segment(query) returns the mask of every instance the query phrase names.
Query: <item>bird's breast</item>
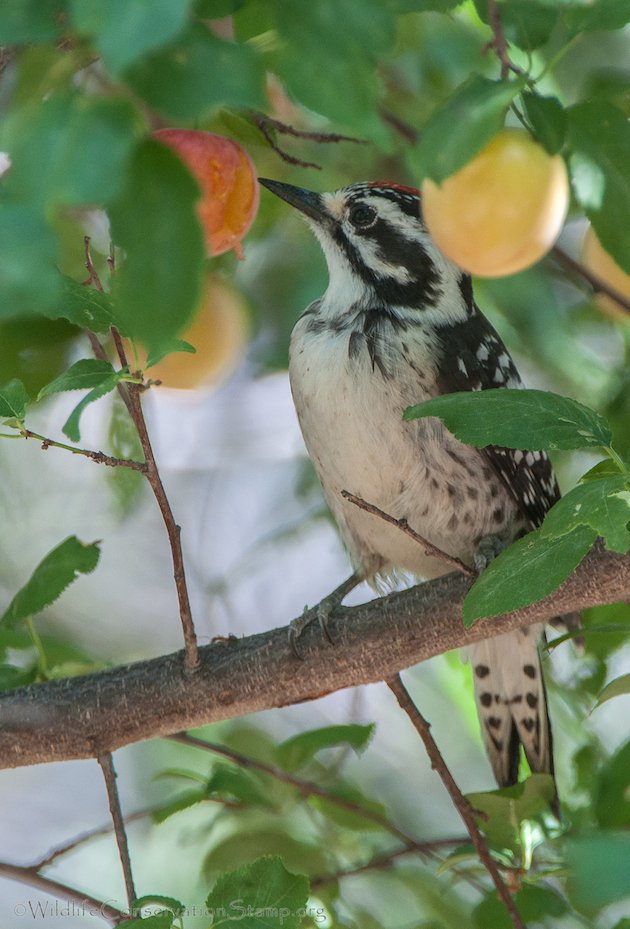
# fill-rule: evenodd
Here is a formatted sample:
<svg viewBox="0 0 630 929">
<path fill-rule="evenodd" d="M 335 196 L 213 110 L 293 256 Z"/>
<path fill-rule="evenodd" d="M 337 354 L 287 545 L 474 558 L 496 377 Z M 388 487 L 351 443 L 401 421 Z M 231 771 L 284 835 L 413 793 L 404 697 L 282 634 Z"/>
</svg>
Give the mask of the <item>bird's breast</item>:
<svg viewBox="0 0 630 929">
<path fill-rule="evenodd" d="M 386 334 L 377 345 L 370 345 L 361 328 L 336 329 L 313 324 L 313 319 L 306 315 L 297 322 L 291 339 L 289 372 L 293 397 L 305 444 L 356 568 L 372 572 L 399 568 L 427 577 L 444 573 L 445 565 L 426 558 L 419 545 L 375 515 L 365 513 L 340 495 L 345 489 L 399 519 L 404 517 L 415 530 L 446 552 L 471 560 L 475 539 L 486 527 L 487 495 L 480 485 L 481 453 L 456 441 L 435 418 L 408 422 L 402 419 L 405 408 L 437 394 L 434 362 L 427 354 L 421 336 L 415 340 L 409 330 Z M 501 529 L 510 516 L 502 499 L 500 517 Z M 495 496 L 506 496 L 495 480 L 493 485 Z"/>
</svg>

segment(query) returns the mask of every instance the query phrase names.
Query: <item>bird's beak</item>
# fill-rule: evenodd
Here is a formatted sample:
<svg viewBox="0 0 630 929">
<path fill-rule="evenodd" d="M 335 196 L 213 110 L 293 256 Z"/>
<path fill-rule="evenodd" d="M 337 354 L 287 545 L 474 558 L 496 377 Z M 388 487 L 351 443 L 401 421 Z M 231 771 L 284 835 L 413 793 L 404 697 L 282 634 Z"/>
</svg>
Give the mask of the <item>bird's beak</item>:
<svg viewBox="0 0 630 929">
<path fill-rule="evenodd" d="M 309 218 L 320 224 L 329 218 L 323 206 L 321 195 L 315 192 L 284 183 L 260 177 L 258 182 Z"/>
</svg>

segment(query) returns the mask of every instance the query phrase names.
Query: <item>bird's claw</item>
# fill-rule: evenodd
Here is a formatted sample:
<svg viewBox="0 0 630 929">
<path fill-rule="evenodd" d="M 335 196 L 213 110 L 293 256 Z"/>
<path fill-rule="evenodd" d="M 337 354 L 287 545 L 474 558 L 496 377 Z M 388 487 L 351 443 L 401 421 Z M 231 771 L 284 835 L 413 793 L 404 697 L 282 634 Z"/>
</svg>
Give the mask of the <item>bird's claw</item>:
<svg viewBox="0 0 630 929">
<path fill-rule="evenodd" d="M 314 608 L 305 607 L 301 616 L 291 621 L 288 636 L 291 649 L 297 658 L 304 660 L 304 654 L 298 646 L 298 642 L 304 631 L 312 622 L 317 622 L 324 636 L 332 646 L 338 641 L 333 637 L 330 627 L 330 618 L 339 604 L 337 598 L 327 597 Z"/>
<path fill-rule="evenodd" d="M 481 574 L 488 566 L 506 547 L 506 543 L 502 538 L 497 535 L 489 534 L 481 539 L 474 554 L 474 566 L 477 573 Z"/>
</svg>

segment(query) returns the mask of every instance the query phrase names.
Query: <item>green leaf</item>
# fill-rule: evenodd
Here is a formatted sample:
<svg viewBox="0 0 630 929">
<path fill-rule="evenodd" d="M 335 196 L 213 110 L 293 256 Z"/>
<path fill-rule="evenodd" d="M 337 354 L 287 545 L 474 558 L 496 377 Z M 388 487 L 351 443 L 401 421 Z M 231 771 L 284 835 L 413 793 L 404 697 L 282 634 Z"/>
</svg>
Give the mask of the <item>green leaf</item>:
<svg viewBox="0 0 630 929">
<path fill-rule="evenodd" d="M 45 42 L 56 39 L 60 34 L 59 13 L 63 6 L 62 0 L 4 0 L 0 6 L 0 46 L 6 46 Z"/>
<path fill-rule="evenodd" d="M 272 806 L 271 802 L 260 789 L 259 785 L 245 770 L 226 764 L 217 764 L 207 782 L 205 790 L 206 797 L 230 800 L 236 800 L 246 805 L 256 804 L 266 806 Z"/>
<path fill-rule="evenodd" d="M 37 567 L 29 580 L 13 599 L 0 621 L 9 626 L 13 626 L 22 619 L 35 615 L 58 599 L 62 592 L 81 574 L 91 573 L 98 563 L 100 552 L 98 544 L 83 544 L 75 536 L 71 536 L 47 554 Z"/>
<path fill-rule="evenodd" d="M 113 74 L 118 74 L 136 60 L 167 43 L 181 31 L 188 19 L 188 10 L 191 0 L 111 0 L 70 0 L 70 11 L 73 23 L 78 32 L 91 38 L 101 54 L 106 65 Z"/>
<path fill-rule="evenodd" d="M 141 342 L 151 351 L 156 351 L 176 336 L 193 314 L 200 294 L 205 255 L 202 233 L 195 209 L 199 194 L 198 187 L 181 161 L 169 148 L 148 140 L 135 152 L 126 191 L 110 210 L 113 238 L 126 252 L 126 260 L 116 274 L 115 283 L 116 312 L 130 337 Z"/>
<path fill-rule="evenodd" d="M 196 353 L 196 348 L 185 340 L 178 339 L 174 339 L 161 346 L 159 350 L 148 355 L 144 369 L 148 369 L 155 365 L 162 359 L 170 354 L 177 352 L 192 353 Z"/>
<path fill-rule="evenodd" d="M 473 809 L 482 813 L 488 818 L 479 819 L 479 825 L 494 848 L 517 849 L 520 845 L 520 825 L 523 821 L 533 819 L 548 811 L 555 796 L 555 789 L 552 776 L 545 774 L 533 774 L 527 779 L 512 786 L 490 791 L 467 794 L 467 798 Z"/>
<path fill-rule="evenodd" d="M 413 12 L 447 12 L 462 4 L 463 0 L 387 0 L 387 6 L 398 14 L 403 14 Z"/>
<path fill-rule="evenodd" d="M 599 462 L 594 466 L 580 478 L 580 483 L 586 483 L 590 481 L 599 481 L 601 478 L 617 476 L 620 474 L 617 462 L 607 457 Z"/>
<path fill-rule="evenodd" d="M 569 871 L 568 879 L 570 896 L 573 901 L 587 912 L 594 912 L 605 906 L 622 900 L 630 896 L 630 869 L 627 864 L 630 859 L 630 833 L 619 834 L 609 833 L 576 837 L 566 840 L 566 852 Z"/>
<path fill-rule="evenodd" d="M 23 383 L 17 379 L 13 379 L 6 384 L 0 387 L 0 417 L 13 418 L 19 421 L 23 421 L 26 413 L 26 409 L 30 401 L 29 396 Z"/>
<path fill-rule="evenodd" d="M 172 816 L 182 811 L 207 800 L 208 799 L 206 791 L 202 788 L 195 788 L 181 792 L 154 810 L 152 814 L 153 821 L 157 823 L 162 823 Z"/>
<path fill-rule="evenodd" d="M 261 856 L 278 855 L 284 860 L 291 863 L 291 867 L 298 871 L 309 874 L 325 874 L 330 864 L 329 852 L 320 841 L 301 841 L 292 837 L 287 830 L 286 821 L 278 819 L 271 820 L 267 814 L 259 826 L 259 818 L 247 818 L 247 843 L 243 843 L 243 832 L 244 824 L 236 824 L 231 835 L 215 844 L 204 858 L 203 873 L 210 879 L 214 879 L 223 872 L 251 863 Z"/>
<path fill-rule="evenodd" d="M 409 420 L 427 416 L 438 416 L 460 441 L 481 448 L 490 445 L 533 450 L 553 450 L 611 446 L 612 436 L 608 424 L 602 416 L 572 399 L 541 390 L 497 388 L 479 391 L 468 391 L 444 395 L 405 409 L 404 419 Z"/>
<path fill-rule="evenodd" d="M 207 908 L 213 911 L 221 910 L 222 923 L 237 922 L 241 929 L 267 929 L 271 926 L 283 925 L 283 929 L 297 929 L 301 922 L 309 891 L 309 884 L 306 876 L 293 874 L 287 870 L 280 857 L 264 857 L 235 871 L 224 874 L 217 881 L 206 901 Z"/>
<path fill-rule="evenodd" d="M 171 913 L 167 911 L 163 911 L 143 918 L 134 919 L 125 922 L 126 929 L 171 929 L 173 922 L 173 917 Z"/>
<path fill-rule="evenodd" d="M 567 119 L 565 110 L 559 100 L 555 97 L 548 97 L 530 92 L 523 92 L 522 99 L 526 116 L 535 136 L 549 154 L 554 155 L 562 149 L 566 134 Z"/>
<path fill-rule="evenodd" d="M 540 529 L 533 531 L 515 542 L 486 568 L 472 586 L 462 605 L 462 614 L 465 627 L 469 627 L 479 618 L 497 616 L 507 613 L 538 601 L 554 591 L 575 570 L 596 540 L 597 532 L 587 526 L 579 526 L 559 539 L 543 537 Z"/>
<path fill-rule="evenodd" d="M 112 372 L 111 374 L 103 378 L 100 384 L 92 389 L 76 406 L 62 427 L 63 433 L 74 442 L 80 441 L 80 433 L 79 424 L 80 418 L 87 406 L 114 390 L 120 381 L 120 374 L 117 372 Z"/>
<path fill-rule="evenodd" d="M 144 457 L 138 433 L 120 394 L 116 393 L 113 398 L 108 434 L 109 447 L 112 455 L 119 458 L 125 458 L 143 461 Z M 112 493 L 118 514 L 122 517 L 129 517 L 138 500 L 145 483 L 143 475 L 135 470 L 123 467 L 106 468 L 106 478 Z"/>
<path fill-rule="evenodd" d="M 478 75 L 473 75 L 452 94 L 432 115 L 422 131 L 419 144 L 413 157 L 420 174 L 420 182 L 426 177 L 439 183 L 463 167 L 482 149 L 503 126 L 506 111 L 513 99 L 525 86 L 525 78 L 508 81 L 492 81 Z"/>
<path fill-rule="evenodd" d="M 57 243 L 51 230 L 37 211 L 28 206 L 0 202 L 0 317 L 28 316 L 34 313 L 45 313 L 57 303 L 61 287 L 61 277 L 56 269 Z"/>
<path fill-rule="evenodd" d="M 89 389 L 100 385 L 116 374 L 111 364 L 107 360 L 93 359 L 81 359 L 41 389 L 38 395 L 38 400 L 55 393 L 80 389 Z"/>
<path fill-rule="evenodd" d="M 358 787 L 345 783 L 333 785 L 329 792 L 334 795 L 357 806 L 357 812 L 339 805 L 325 797 L 314 795 L 309 798 L 309 804 L 335 823 L 345 829 L 356 831 L 376 831 L 387 828 L 360 812 L 365 809 L 366 813 L 377 814 L 382 820 L 387 821 L 387 811 L 384 805 L 367 797 Z"/>
<path fill-rule="evenodd" d="M 377 70 L 379 57 L 393 45 L 395 34 L 393 15 L 380 0 L 320 0 L 316 3 L 306 3 L 301 0 L 274 0 L 273 5 L 280 47 L 271 57 L 273 67 L 287 88 L 303 105 L 380 144 L 387 145 L 389 135 L 378 115 L 380 86 Z M 352 87 L 352 93 L 340 92 L 343 87 Z"/>
<path fill-rule="evenodd" d="M 264 69 L 253 48 L 245 44 L 219 39 L 202 26 L 190 26 L 177 43 L 150 56 L 133 67 L 127 74 L 128 83 L 149 105 L 167 118 L 179 121 L 192 121 L 200 118 L 216 107 L 223 106 L 261 107 L 265 105 L 264 89 Z"/>
<path fill-rule="evenodd" d="M 592 30 L 615 30 L 621 28 L 630 21 L 630 0 L 592 0 L 592 2 L 580 4 L 568 9 L 565 18 L 570 34 L 576 35 L 580 32 L 584 32 Z"/>
<path fill-rule="evenodd" d="M 7 191 L 14 199 L 48 208 L 58 205 L 105 204 L 120 193 L 138 132 L 139 120 L 136 109 L 128 102 L 114 97 L 80 96 L 77 92 L 55 93 L 48 98 L 13 110 L 0 130 L 0 146 L 8 152 L 13 162 L 5 183 Z"/>
<path fill-rule="evenodd" d="M 116 318 L 109 294 L 101 292 L 90 286 L 86 286 L 68 277 L 62 277 L 63 289 L 56 304 L 48 308 L 44 314 L 48 317 L 54 319 L 63 318 L 80 327 L 96 333 L 107 333 L 115 324 L 124 336 L 126 335 Z"/>
<path fill-rule="evenodd" d="M 198 16 L 209 19 L 214 19 L 226 17 L 231 15 L 244 5 L 245 0 L 196 0 L 195 5 L 195 11 Z"/>
<path fill-rule="evenodd" d="M 611 829 L 616 827 L 627 828 L 630 824 L 630 742 L 626 742 L 611 758 L 606 760 L 599 774 L 593 800 L 593 805 L 599 826 L 604 829 Z M 630 692 L 630 681 L 626 681 L 626 693 Z"/>
<path fill-rule="evenodd" d="M 619 473 L 614 476 L 597 480 L 591 480 L 574 488 L 557 502 L 546 516 L 540 530 L 542 536 L 549 538 L 558 538 L 572 531 L 579 526 L 589 526 L 606 540 L 606 546 L 609 550 L 625 554 L 630 547 L 630 533 L 628 526 L 630 519 L 630 494 L 627 489 L 628 480 Z"/>
<path fill-rule="evenodd" d="M 569 911 L 566 901 L 554 890 L 539 885 L 525 884 L 514 894 L 514 904 L 526 923 L 540 923 L 547 925 L 545 917 L 561 917 Z M 473 922 L 476 929 L 513 929 L 513 923 L 502 902 L 495 891 L 487 895 L 475 908 L 473 912 Z"/>
<path fill-rule="evenodd" d="M 37 666 L 35 663 L 30 667 L 25 668 L 6 665 L 0 665 L 0 691 L 6 691 L 32 683 L 37 679 Z"/>
<path fill-rule="evenodd" d="M 358 755 L 365 749 L 374 732 L 374 724 L 364 725 L 352 724 L 350 725 L 335 725 L 316 729 L 301 733 L 284 741 L 277 747 L 277 757 L 280 764 L 288 771 L 296 771 L 308 764 L 317 752 L 323 749 L 338 747 L 344 745 L 350 746 Z"/>
<path fill-rule="evenodd" d="M 630 125 L 624 112 L 604 101 L 579 103 L 568 110 L 568 140 L 571 153 L 570 158 L 571 179 L 576 198 L 588 216 L 602 245 L 626 273 L 630 273 L 630 226 L 627 221 L 630 208 L 630 160 L 627 155 L 630 148 Z"/>
<path fill-rule="evenodd" d="M 599 695 L 595 706 L 598 707 L 612 698 L 630 693 L 630 674 L 625 674 L 609 682 L 603 689 Z"/>
<path fill-rule="evenodd" d="M 152 905 L 156 905 L 168 910 L 175 915 L 183 914 L 186 909 L 185 905 L 178 900 L 174 898 L 167 896 L 155 894 L 146 894 L 134 900 L 131 909 L 136 910 Z"/>
</svg>

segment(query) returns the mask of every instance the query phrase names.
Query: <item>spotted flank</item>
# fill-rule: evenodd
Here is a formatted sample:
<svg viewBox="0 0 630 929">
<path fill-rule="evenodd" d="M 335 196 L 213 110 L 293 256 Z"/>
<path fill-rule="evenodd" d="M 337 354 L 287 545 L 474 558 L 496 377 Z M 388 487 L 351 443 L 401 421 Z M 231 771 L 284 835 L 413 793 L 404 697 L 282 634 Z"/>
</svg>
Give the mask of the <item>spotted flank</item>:
<svg viewBox="0 0 630 929">
<path fill-rule="evenodd" d="M 553 774 L 552 747 L 545 692 L 537 643 L 540 636 L 540 629 L 529 627 L 517 632 L 499 636 L 479 643 L 471 648 L 471 662 L 474 678 L 476 701 L 484 740 L 493 771 L 500 786 L 506 786 L 517 782 L 521 743 L 532 772 Z"/>
</svg>

